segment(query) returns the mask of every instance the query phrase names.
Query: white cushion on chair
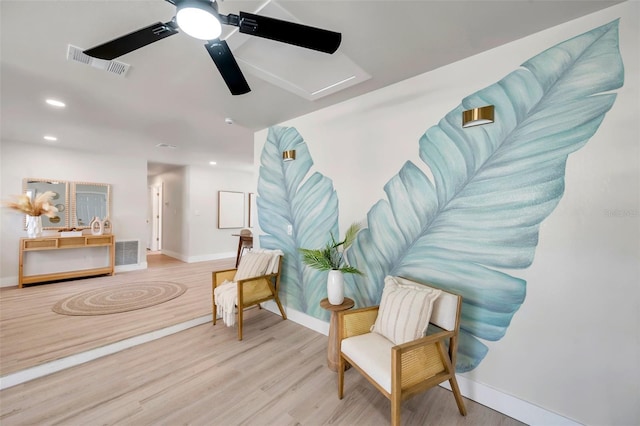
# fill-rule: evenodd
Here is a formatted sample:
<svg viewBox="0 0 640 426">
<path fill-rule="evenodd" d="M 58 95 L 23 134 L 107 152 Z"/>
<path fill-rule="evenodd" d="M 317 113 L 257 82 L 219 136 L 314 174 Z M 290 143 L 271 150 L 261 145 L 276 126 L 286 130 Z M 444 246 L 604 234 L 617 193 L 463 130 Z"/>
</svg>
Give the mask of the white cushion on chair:
<svg viewBox="0 0 640 426">
<path fill-rule="evenodd" d="M 348 357 L 370 377 L 389 393 L 391 393 L 391 348 L 395 345 L 383 336 L 377 333 L 366 333 L 341 340 L 341 352 Z"/>
<path fill-rule="evenodd" d="M 455 330 L 457 318 L 458 300 L 458 296 L 443 290 L 440 295 L 433 304 L 433 309 L 429 321 L 443 329 L 450 331 Z M 409 284 L 418 285 L 419 283 L 400 277 L 393 277 L 400 284 L 411 285 Z M 424 287 L 428 287 L 428 285 L 420 284 Z"/>
<path fill-rule="evenodd" d="M 264 274 L 274 274 L 278 273 L 279 261 L 279 256 L 284 256 L 284 252 L 279 249 L 253 249 L 252 252 L 255 253 L 266 253 L 270 255 L 271 259 L 269 264 Z"/>
<path fill-rule="evenodd" d="M 243 279 L 261 276 L 264 275 L 272 258 L 272 255 L 268 253 L 258 253 L 250 252 L 242 256 L 235 276 L 233 281 L 238 281 Z"/>
<path fill-rule="evenodd" d="M 410 282 L 400 283 L 393 277 L 386 276 L 378 314 L 372 331 L 380 334 L 395 344 L 400 344 L 415 340 L 425 335 L 431 315 L 434 302 L 441 293 L 441 290 Z"/>
</svg>

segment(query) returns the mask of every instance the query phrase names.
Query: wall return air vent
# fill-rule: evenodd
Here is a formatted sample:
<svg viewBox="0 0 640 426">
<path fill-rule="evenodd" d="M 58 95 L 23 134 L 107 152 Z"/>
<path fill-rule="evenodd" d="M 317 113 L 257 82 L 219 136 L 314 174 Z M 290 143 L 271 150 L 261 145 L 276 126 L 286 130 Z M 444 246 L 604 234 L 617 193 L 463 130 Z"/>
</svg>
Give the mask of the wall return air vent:
<svg viewBox="0 0 640 426">
<path fill-rule="evenodd" d="M 124 77 L 131 66 L 128 64 L 114 60 L 109 61 L 91 57 L 83 53 L 83 49 L 72 45 L 68 45 L 67 56 L 67 60 L 82 63 L 113 74 Z"/>
<path fill-rule="evenodd" d="M 129 241 L 116 241 L 115 246 L 115 266 L 131 265 L 135 265 L 139 263 L 138 255 L 139 251 L 139 240 L 131 240 Z"/>
</svg>

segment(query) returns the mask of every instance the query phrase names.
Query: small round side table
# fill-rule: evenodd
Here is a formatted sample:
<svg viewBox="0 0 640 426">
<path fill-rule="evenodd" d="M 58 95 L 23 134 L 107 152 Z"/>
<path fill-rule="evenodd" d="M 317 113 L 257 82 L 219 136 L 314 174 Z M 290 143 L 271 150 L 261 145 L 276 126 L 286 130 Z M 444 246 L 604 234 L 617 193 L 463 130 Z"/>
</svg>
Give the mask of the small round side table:
<svg viewBox="0 0 640 426">
<path fill-rule="evenodd" d="M 327 361 L 328 368 L 336 372 L 338 371 L 339 359 L 338 349 L 339 345 L 338 338 L 338 317 L 337 312 L 351 309 L 354 305 L 354 300 L 349 298 L 345 297 L 343 303 L 339 305 L 334 305 L 329 303 L 327 298 L 321 300 L 320 305 L 322 308 L 331 312 L 330 324 L 328 340 Z"/>
</svg>

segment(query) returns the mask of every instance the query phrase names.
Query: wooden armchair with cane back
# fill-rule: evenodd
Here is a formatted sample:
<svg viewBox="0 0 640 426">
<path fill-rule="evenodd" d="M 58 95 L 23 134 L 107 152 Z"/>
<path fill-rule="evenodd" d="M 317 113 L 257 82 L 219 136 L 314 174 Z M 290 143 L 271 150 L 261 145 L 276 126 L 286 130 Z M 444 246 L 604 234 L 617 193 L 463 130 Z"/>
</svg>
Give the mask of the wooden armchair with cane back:
<svg viewBox="0 0 640 426">
<path fill-rule="evenodd" d="M 233 326 L 237 321 L 238 327 L 238 340 L 242 340 L 243 328 L 243 310 L 270 300 L 274 300 L 284 320 L 286 315 L 279 298 L 277 290 L 280 282 L 283 254 L 281 250 L 263 250 L 259 252 L 249 252 L 242 256 L 238 268 L 212 272 L 212 298 L 213 326 L 217 323 L 219 313 L 227 326 Z"/>
<path fill-rule="evenodd" d="M 400 426 L 401 402 L 445 381 L 449 381 L 461 416 L 466 416 L 466 410 L 455 375 L 456 356 L 462 300 L 461 296 L 403 278 L 387 276 L 380 306 L 338 312 L 339 353 L 338 378 L 338 397 L 343 399 L 345 368 L 348 362 L 391 401 L 391 425 Z M 425 335 L 429 324 L 433 324 L 438 331 Z"/>
</svg>

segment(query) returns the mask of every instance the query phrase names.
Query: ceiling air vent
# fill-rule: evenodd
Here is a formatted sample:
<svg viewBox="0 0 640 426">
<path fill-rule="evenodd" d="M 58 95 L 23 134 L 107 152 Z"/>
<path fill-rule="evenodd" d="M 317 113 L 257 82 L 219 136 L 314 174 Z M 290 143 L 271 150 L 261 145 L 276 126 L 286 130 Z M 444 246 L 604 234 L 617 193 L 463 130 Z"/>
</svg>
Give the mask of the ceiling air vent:
<svg viewBox="0 0 640 426">
<path fill-rule="evenodd" d="M 68 45 L 67 60 L 82 63 L 108 72 L 120 76 L 125 76 L 131 65 L 114 60 L 109 61 L 91 57 L 83 53 L 83 49 L 77 47 L 72 45 Z"/>
</svg>

